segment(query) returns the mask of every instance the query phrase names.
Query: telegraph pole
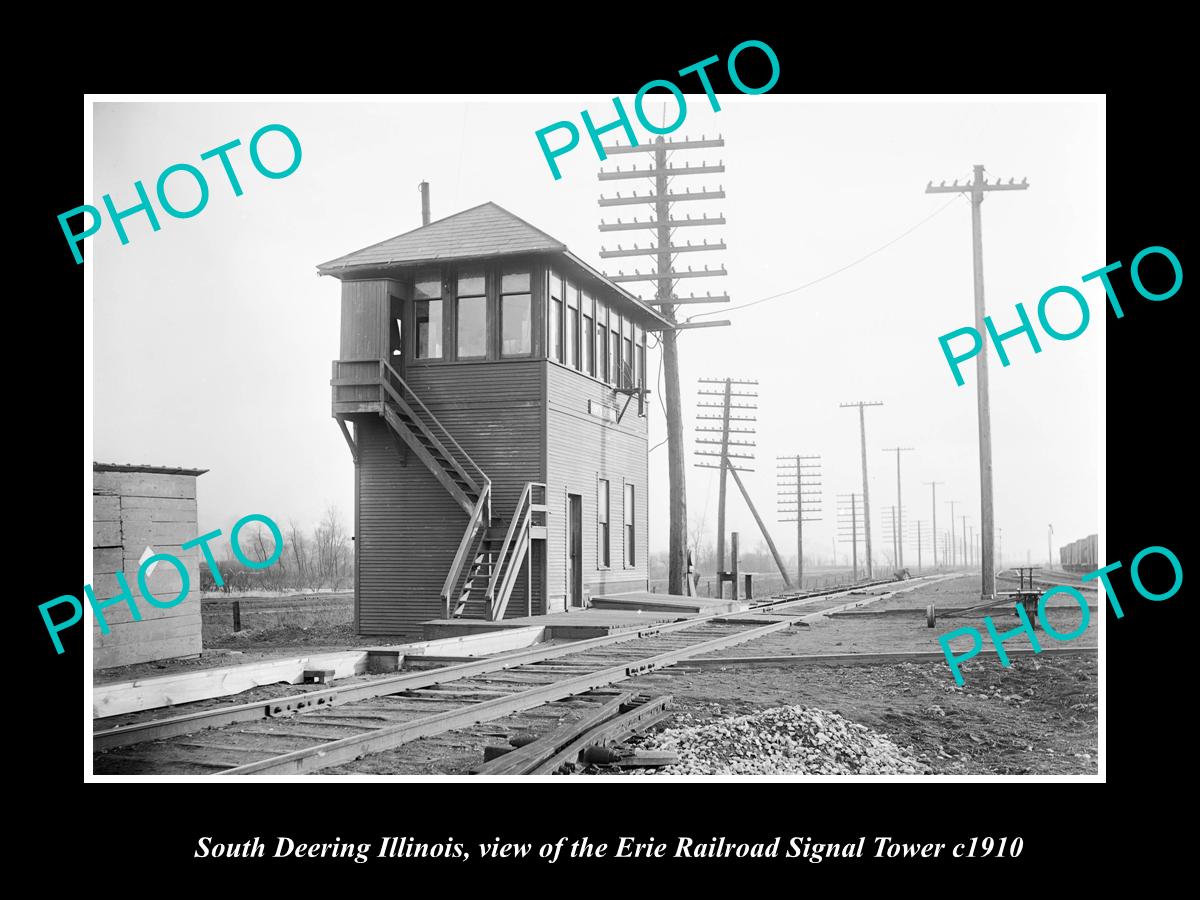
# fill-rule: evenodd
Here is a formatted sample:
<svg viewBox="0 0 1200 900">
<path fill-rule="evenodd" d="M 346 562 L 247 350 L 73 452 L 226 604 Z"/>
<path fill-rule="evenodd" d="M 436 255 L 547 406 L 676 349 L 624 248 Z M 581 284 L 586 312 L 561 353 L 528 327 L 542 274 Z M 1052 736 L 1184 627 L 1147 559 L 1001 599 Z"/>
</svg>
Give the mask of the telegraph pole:
<svg viewBox="0 0 1200 900">
<path fill-rule="evenodd" d="M 930 481 L 932 482 L 924 482 L 932 487 L 932 532 L 934 536 L 933 548 L 934 554 L 934 568 L 936 569 L 938 565 L 937 550 L 936 504 L 936 486 L 944 482 Z"/>
<path fill-rule="evenodd" d="M 1048 527 L 1048 568 L 1053 568 L 1052 543 L 1053 533 L 1053 527 L 1051 523 Z"/>
<path fill-rule="evenodd" d="M 996 589 L 993 561 L 994 518 L 993 501 L 993 482 L 989 395 L 988 388 L 987 352 L 985 348 L 977 357 L 977 400 L 981 487 L 982 596 L 989 598 L 994 596 Z M 981 206 L 986 192 L 1005 190 L 1024 190 L 1028 188 L 1027 178 L 1017 185 L 1011 177 L 1006 185 L 998 179 L 991 185 L 984 178 L 984 165 L 978 164 L 973 167 L 974 180 L 959 186 L 956 180 L 953 186 L 927 184 L 926 193 L 969 193 L 971 201 L 975 313 L 975 327 L 979 335 L 986 335 L 984 320 L 985 314 L 981 220 Z"/>
<path fill-rule="evenodd" d="M 962 514 L 959 518 L 960 518 L 962 525 L 962 545 L 964 566 L 970 567 L 969 554 L 969 546 L 967 540 L 966 522 L 967 516 Z"/>
<path fill-rule="evenodd" d="M 720 440 L 711 440 L 708 435 L 716 433 L 714 429 L 700 425 L 695 428 L 699 436 L 696 441 L 697 445 L 719 446 L 719 450 L 696 449 L 693 453 L 702 458 L 719 458 L 720 486 L 718 513 L 718 556 L 719 572 L 725 572 L 724 541 L 726 498 L 726 473 L 732 475 L 772 554 L 786 586 L 790 587 L 789 576 L 772 538 L 739 475 L 738 471 L 752 471 L 744 461 L 753 461 L 755 441 L 730 440 L 730 433 L 755 435 L 754 424 L 745 424 L 741 427 L 732 427 L 730 422 L 753 423 L 757 418 L 747 414 L 757 410 L 757 392 L 746 389 L 757 385 L 757 381 L 741 379 L 709 379 L 701 378 L 700 398 L 721 397 L 723 402 L 716 403 L 703 399 L 697 404 L 701 410 L 722 409 Z M 697 417 L 698 422 L 713 421 L 713 417 L 707 413 Z M 722 385 L 722 390 L 715 391 L 707 388 L 714 385 Z M 702 462 L 695 464 L 703 468 L 714 468 L 709 464 Z M 732 569 L 736 571 L 736 559 L 734 559 Z"/>
<path fill-rule="evenodd" d="M 795 521 L 797 525 L 797 588 L 803 591 L 803 523 L 821 521 L 819 517 L 808 517 L 820 511 L 820 490 L 806 490 L 806 488 L 821 487 L 821 482 L 812 480 L 820 477 L 820 455 L 804 456 L 798 454 L 790 456 L 778 456 L 777 461 L 777 502 L 780 521 L 788 522 Z M 803 462 L 806 460 L 819 460 L 815 463 Z M 816 500 L 805 498 L 815 496 Z"/>
<path fill-rule="evenodd" d="M 864 407 L 871 406 L 883 406 L 882 402 L 857 401 L 849 403 L 840 403 L 841 408 L 857 407 L 860 414 L 860 430 L 863 486 L 862 495 L 864 522 L 866 561 L 865 569 L 867 578 L 873 577 L 870 518 L 869 490 L 865 430 L 865 422 Z"/>
<path fill-rule="evenodd" d="M 951 568 L 955 567 L 957 560 L 953 529 L 954 511 L 954 507 L 959 501 L 952 500 L 947 501 L 951 509 L 949 534 L 950 536 L 950 546 Z"/>
<path fill-rule="evenodd" d="M 859 495 L 852 493 L 847 495 L 838 495 L 838 499 L 849 497 L 849 511 L 851 531 L 849 535 L 852 548 L 852 564 L 853 580 L 858 581 L 857 547 L 858 543 L 858 517 L 857 513 L 860 500 Z M 839 520 L 839 536 L 844 540 L 846 536 L 845 529 L 845 524 L 846 507 L 840 505 L 837 509 Z"/>
<path fill-rule="evenodd" d="M 897 506 L 898 513 L 897 526 L 899 530 L 897 541 L 898 546 L 897 569 L 903 569 L 903 523 L 901 487 L 901 468 L 900 453 L 914 450 L 910 447 L 896 447 L 892 448 L 885 448 L 883 452 L 896 452 L 897 478 Z"/>
<path fill-rule="evenodd" d="M 599 181 L 650 178 L 654 183 L 654 194 L 639 197 L 636 190 L 631 197 L 600 198 L 600 206 L 652 204 L 656 213 L 654 220 L 610 223 L 600 222 L 599 231 L 652 230 L 658 243 L 647 248 L 600 249 L 600 258 L 650 256 L 657 262 L 654 272 L 608 275 L 613 282 L 651 281 L 656 285 L 655 299 L 647 303 L 658 306 L 672 326 L 662 334 L 670 500 L 669 549 L 669 593 L 683 596 L 687 569 L 686 467 L 683 439 L 683 419 L 677 342 L 678 332 L 686 328 L 729 325 L 728 320 L 676 325 L 675 306 L 680 303 L 729 302 L 728 295 L 680 298 L 674 294 L 674 285 L 678 278 L 728 274 L 722 269 L 680 272 L 672 270 L 673 260 L 682 252 L 726 249 L 724 242 L 679 245 L 671 244 L 673 230 L 679 227 L 725 225 L 725 216 L 671 219 L 671 207 L 674 202 L 725 198 L 723 189 L 670 193 L 667 181 L 675 176 L 725 172 L 723 163 L 679 166 L 667 164 L 668 153 L 684 150 L 724 147 L 723 138 L 698 140 L 666 141 L 660 136 L 651 144 L 605 147 L 602 159 L 610 155 L 649 152 L 654 154 L 653 168 L 609 171 L 600 171 Z"/>
</svg>

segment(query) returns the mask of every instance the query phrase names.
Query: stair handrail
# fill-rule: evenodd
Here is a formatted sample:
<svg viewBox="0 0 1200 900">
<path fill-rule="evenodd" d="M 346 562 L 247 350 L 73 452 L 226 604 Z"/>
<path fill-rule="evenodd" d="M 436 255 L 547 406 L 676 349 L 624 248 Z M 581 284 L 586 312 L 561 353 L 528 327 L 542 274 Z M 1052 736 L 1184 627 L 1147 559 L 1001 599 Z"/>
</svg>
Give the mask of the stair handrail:
<svg viewBox="0 0 1200 900">
<path fill-rule="evenodd" d="M 450 618 L 451 614 L 450 604 L 452 596 L 470 552 L 469 548 L 485 512 L 490 511 L 490 500 L 491 484 L 489 479 L 481 491 L 461 540 L 442 590 L 441 597 L 445 612 L 445 618 Z"/>
<path fill-rule="evenodd" d="M 494 599 L 496 583 L 504 560 L 521 518 L 527 499 L 530 495 L 534 483 L 530 482 L 526 484 L 518 500 L 505 537 L 496 556 L 485 594 L 485 600 L 490 608 Z"/>
<path fill-rule="evenodd" d="M 432 422 L 436 425 L 442 436 L 452 444 L 478 475 L 479 479 L 478 489 L 481 497 L 490 496 L 491 480 L 483 470 L 463 448 L 453 436 L 432 413 L 417 394 L 385 359 L 379 359 L 381 383 L 386 383 L 386 379 L 390 377 L 401 386 L 408 396 L 411 396 Z"/>
<path fill-rule="evenodd" d="M 504 579 L 500 588 L 499 603 L 493 602 L 490 612 L 493 621 L 499 620 L 503 618 L 512 591 L 519 573 L 519 565 L 514 564 L 509 566 L 505 571 Z M 529 553 L 531 540 L 530 531 L 532 516 L 532 507 L 526 507 L 520 528 L 520 536 L 513 548 L 513 559 L 514 563 L 525 553 Z"/>
</svg>

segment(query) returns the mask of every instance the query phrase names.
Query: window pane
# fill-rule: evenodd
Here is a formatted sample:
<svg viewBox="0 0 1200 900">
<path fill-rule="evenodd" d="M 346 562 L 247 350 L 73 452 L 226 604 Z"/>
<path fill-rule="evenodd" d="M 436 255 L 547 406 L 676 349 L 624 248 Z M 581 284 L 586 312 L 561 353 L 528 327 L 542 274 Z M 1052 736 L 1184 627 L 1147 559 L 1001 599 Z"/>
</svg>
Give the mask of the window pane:
<svg viewBox="0 0 1200 900">
<path fill-rule="evenodd" d="M 503 297 L 501 310 L 502 346 L 502 356 L 528 355 L 531 351 L 531 294 L 511 294 Z"/>
<path fill-rule="evenodd" d="M 476 295 L 483 295 L 485 292 L 485 280 L 483 275 L 476 276 L 460 276 L 458 280 L 458 290 L 457 292 L 459 296 Z"/>
<path fill-rule="evenodd" d="M 564 296 L 563 283 L 562 277 L 552 272 L 549 279 L 550 287 L 550 294 L 552 298 L 556 298 L 562 300 Z"/>
<path fill-rule="evenodd" d="M 609 480 L 599 479 L 597 514 L 599 527 L 598 542 L 598 565 L 608 567 L 611 561 L 610 552 L 609 509 Z"/>
<path fill-rule="evenodd" d="M 442 357 L 442 301 L 437 300 L 415 302 L 416 346 L 416 358 L 438 359 Z"/>
<path fill-rule="evenodd" d="M 566 364 L 577 369 L 579 358 L 578 348 L 579 340 L 579 310 L 575 308 L 568 308 L 566 345 L 567 353 Z"/>
<path fill-rule="evenodd" d="M 516 274 L 505 274 L 502 276 L 501 293 L 526 293 L 530 291 L 530 277 L 529 273 L 518 273 Z"/>
<path fill-rule="evenodd" d="M 583 319 L 581 370 L 590 375 L 595 375 L 593 363 L 594 357 L 594 324 L 591 316 L 585 315 Z"/>
<path fill-rule="evenodd" d="M 629 566 L 635 565 L 634 518 L 634 486 L 626 483 L 624 501 L 624 525 L 625 563 Z"/>
<path fill-rule="evenodd" d="M 414 284 L 414 299 L 437 299 L 441 298 L 442 288 L 440 277 L 426 276 L 419 276 Z"/>
<path fill-rule="evenodd" d="M 574 286 L 568 283 L 567 288 L 567 303 L 568 307 L 573 307 L 577 308 L 579 305 L 578 289 Z"/>
<path fill-rule="evenodd" d="M 549 309 L 549 358 L 555 361 L 561 361 L 562 357 L 561 332 L 561 325 L 562 305 L 561 301 L 556 299 L 551 301 Z"/>
<path fill-rule="evenodd" d="M 458 332 L 457 353 L 460 358 L 475 357 L 482 357 L 486 355 L 486 311 L 487 303 L 485 297 L 461 297 L 458 303 Z"/>
<path fill-rule="evenodd" d="M 607 318 L 608 312 L 604 304 L 597 299 L 596 308 L 596 342 L 595 346 L 596 358 L 596 376 L 602 380 L 607 380 Z"/>
<path fill-rule="evenodd" d="M 617 385 L 621 385 L 620 350 L 620 336 L 618 331 L 610 331 L 611 339 L 609 349 L 610 353 L 609 358 L 609 383 Z"/>
</svg>

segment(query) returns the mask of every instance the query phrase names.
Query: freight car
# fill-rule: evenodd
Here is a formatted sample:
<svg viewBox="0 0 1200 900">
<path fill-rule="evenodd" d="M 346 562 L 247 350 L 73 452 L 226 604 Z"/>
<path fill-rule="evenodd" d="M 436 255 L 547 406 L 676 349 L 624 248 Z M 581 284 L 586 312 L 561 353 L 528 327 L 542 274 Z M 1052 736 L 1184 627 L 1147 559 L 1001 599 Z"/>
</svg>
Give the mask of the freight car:
<svg viewBox="0 0 1200 900">
<path fill-rule="evenodd" d="M 1084 538 L 1075 541 L 1060 548 L 1060 559 L 1062 570 L 1070 572 L 1089 572 L 1097 570 L 1098 542 L 1098 537 L 1095 533 Z"/>
</svg>

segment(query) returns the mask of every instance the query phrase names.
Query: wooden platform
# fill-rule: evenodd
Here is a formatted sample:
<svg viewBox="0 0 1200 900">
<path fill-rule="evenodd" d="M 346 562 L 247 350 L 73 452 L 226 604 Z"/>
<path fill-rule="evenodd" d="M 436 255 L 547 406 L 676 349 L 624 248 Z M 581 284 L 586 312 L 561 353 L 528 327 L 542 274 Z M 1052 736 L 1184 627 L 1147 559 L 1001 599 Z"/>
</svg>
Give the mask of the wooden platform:
<svg viewBox="0 0 1200 900">
<path fill-rule="evenodd" d="M 618 609 L 592 609 L 538 616 L 514 618 L 497 621 L 478 619 L 439 619 L 423 623 L 423 635 L 427 640 L 506 629 L 536 626 L 545 628 L 544 640 L 582 640 L 674 621 L 694 615 L 696 610 L 657 611 L 632 609 L 624 607 Z"/>
<path fill-rule="evenodd" d="M 749 603 L 726 599 L 691 597 L 642 591 L 625 592 L 591 597 L 592 608 L 596 610 L 640 610 L 644 612 L 673 612 L 696 615 L 726 612 L 730 613 L 744 611 L 750 608 Z"/>
</svg>

